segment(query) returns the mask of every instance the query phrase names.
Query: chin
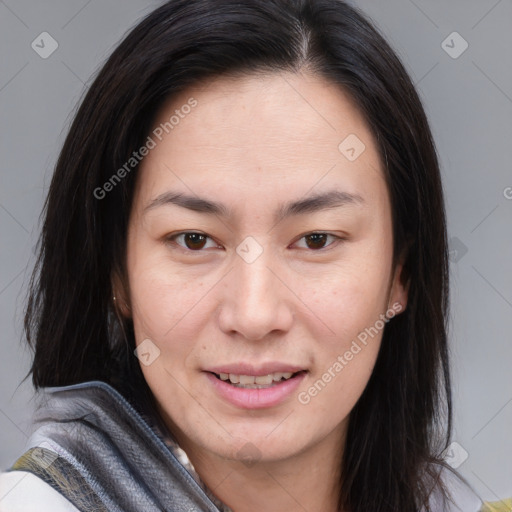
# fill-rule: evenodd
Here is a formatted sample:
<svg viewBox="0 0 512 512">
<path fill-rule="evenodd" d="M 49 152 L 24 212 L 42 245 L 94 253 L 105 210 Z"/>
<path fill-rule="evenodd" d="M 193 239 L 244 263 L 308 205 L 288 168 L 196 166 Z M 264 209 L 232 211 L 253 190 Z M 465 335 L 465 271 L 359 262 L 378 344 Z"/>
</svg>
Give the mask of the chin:
<svg viewBox="0 0 512 512">
<path fill-rule="evenodd" d="M 213 437 L 211 432 L 205 432 L 205 436 L 199 443 L 207 450 L 222 458 L 238 461 L 251 468 L 256 462 L 278 462 L 292 458 L 318 442 L 312 436 L 308 436 L 303 429 L 298 432 L 290 432 L 290 430 L 281 430 L 278 422 L 273 422 L 269 429 L 269 423 L 251 428 L 235 429 L 227 427 L 231 436 L 218 427 L 222 432 L 217 431 L 218 437 Z"/>
</svg>

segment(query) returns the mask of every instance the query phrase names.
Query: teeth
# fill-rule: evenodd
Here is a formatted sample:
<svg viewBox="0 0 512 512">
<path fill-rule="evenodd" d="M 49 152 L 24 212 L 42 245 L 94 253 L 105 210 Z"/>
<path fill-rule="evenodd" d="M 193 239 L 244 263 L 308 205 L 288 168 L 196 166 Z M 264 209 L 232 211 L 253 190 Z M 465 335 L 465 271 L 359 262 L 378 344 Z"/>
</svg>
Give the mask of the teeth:
<svg viewBox="0 0 512 512">
<path fill-rule="evenodd" d="M 255 383 L 259 385 L 270 385 L 273 381 L 273 375 L 271 374 L 264 376 L 259 376 L 255 378 Z"/>
<path fill-rule="evenodd" d="M 250 385 L 255 384 L 255 378 L 254 376 L 240 375 L 239 378 L 239 383 L 242 385 Z M 230 377 L 231 379 L 231 375 L 230 373 Z"/>
<path fill-rule="evenodd" d="M 294 374 L 291 372 L 276 372 L 276 373 L 260 376 L 241 375 L 221 373 L 219 375 L 220 379 L 224 381 L 229 381 L 233 384 L 239 385 L 237 387 L 259 388 L 272 385 L 274 382 L 278 382 L 283 379 L 287 380 Z"/>
</svg>

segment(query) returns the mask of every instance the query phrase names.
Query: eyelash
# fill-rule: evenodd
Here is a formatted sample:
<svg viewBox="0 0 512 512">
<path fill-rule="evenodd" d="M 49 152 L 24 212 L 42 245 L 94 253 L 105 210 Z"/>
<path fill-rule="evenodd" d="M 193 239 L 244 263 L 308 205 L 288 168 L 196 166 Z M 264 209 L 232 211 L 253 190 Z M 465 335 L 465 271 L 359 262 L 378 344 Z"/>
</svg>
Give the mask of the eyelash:
<svg viewBox="0 0 512 512">
<path fill-rule="evenodd" d="M 204 233 L 192 231 L 185 231 L 176 233 L 165 238 L 166 242 L 170 242 L 176 245 L 185 252 L 190 253 L 200 253 L 205 251 L 202 249 L 195 250 L 189 249 L 175 242 L 178 237 L 189 234 L 194 234 L 198 235 L 203 236 L 211 240 L 213 240 L 212 238 Z M 335 241 L 324 248 L 316 249 L 310 249 L 309 252 L 324 252 L 330 250 L 331 246 L 338 245 L 336 242 L 340 243 L 346 240 L 347 238 L 325 232 L 315 232 L 317 231 L 303 234 L 297 241 L 298 241 L 313 235 L 325 235 L 333 237 Z"/>
</svg>

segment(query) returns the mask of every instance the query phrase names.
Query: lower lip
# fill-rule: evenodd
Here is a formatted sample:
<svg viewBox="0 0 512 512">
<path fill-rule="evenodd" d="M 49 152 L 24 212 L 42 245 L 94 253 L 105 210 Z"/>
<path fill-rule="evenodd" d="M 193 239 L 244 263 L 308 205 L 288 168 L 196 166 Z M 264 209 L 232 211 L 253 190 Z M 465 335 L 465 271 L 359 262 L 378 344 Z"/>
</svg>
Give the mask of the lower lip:
<svg viewBox="0 0 512 512">
<path fill-rule="evenodd" d="M 252 389 L 236 387 L 215 377 L 212 373 L 206 372 L 207 377 L 221 397 L 237 407 L 245 409 L 257 409 L 273 407 L 281 403 L 295 391 L 305 377 L 306 372 L 302 372 L 287 380 L 282 381 L 267 388 Z"/>
</svg>

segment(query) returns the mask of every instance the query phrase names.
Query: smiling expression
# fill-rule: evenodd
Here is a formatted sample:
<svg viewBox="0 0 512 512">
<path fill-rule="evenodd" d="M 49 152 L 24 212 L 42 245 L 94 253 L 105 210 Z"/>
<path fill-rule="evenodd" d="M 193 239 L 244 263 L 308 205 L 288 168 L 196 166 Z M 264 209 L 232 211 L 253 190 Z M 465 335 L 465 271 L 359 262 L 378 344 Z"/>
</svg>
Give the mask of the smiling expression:
<svg viewBox="0 0 512 512">
<path fill-rule="evenodd" d="M 198 105 L 165 135 L 141 162 L 129 224 L 127 255 L 128 286 L 126 295 L 134 325 L 136 343 L 150 343 L 159 354 L 150 364 L 140 365 L 166 423 L 183 446 L 228 458 L 239 458 L 240 450 L 249 443 L 257 448 L 261 460 L 285 460 L 325 442 L 338 449 L 351 411 L 370 378 L 380 347 L 382 328 L 340 369 L 335 364 L 363 331 L 373 326 L 394 303 L 406 304 L 406 295 L 399 279 L 400 267 L 392 269 L 393 243 L 391 208 L 381 162 L 371 131 L 351 98 L 336 85 L 311 74 L 278 73 L 234 78 L 219 78 L 188 89 L 165 103 L 155 123 L 166 123 L 173 113 L 193 97 Z M 314 392 L 309 391 L 330 368 L 331 378 Z M 297 398 L 309 395 L 307 404 Z"/>
</svg>

